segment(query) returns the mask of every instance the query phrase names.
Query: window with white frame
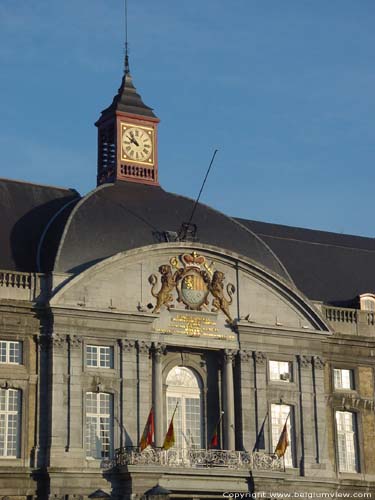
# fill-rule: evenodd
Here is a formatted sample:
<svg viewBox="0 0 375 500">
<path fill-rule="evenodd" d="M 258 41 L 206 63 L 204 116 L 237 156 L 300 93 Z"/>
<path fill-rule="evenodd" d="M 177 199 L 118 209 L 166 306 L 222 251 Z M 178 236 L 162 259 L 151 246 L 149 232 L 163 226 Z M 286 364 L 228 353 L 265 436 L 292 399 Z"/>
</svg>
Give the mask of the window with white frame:
<svg viewBox="0 0 375 500">
<path fill-rule="evenodd" d="M 339 469 L 340 472 L 359 472 L 357 440 L 357 436 L 356 413 L 345 411 L 336 411 L 337 449 L 338 447 Z"/>
<path fill-rule="evenodd" d="M 86 367 L 109 368 L 113 368 L 114 364 L 113 347 L 111 346 L 107 346 L 87 345 L 86 348 Z"/>
<path fill-rule="evenodd" d="M 354 388 L 354 374 L 353 370 L 349 369 L 334 368 L 334 388 L 337 389 L 342 389 L 353 390 Z"/>
<path fill-rule="evenodd" d="M 108 393 L 98 393 L 88 392 L 86 395 L 86 456 L 99 459 L 112 456 L 113 447 L 113 396 Z"/>
<path fill-rule="evenodd" d="M 201 405 L 201 385 L 195 373 L 190 369 L 185 367 L 177 366 L 170 371 L 167 377 L 167 428 L 174 412 L 176 410 L 173 421 L 175 436 L 175 446 L 179 448 L 202 448 L 202 441 L 203 431 Z"/>
<path fill-rule="evenodd" d="M 273 381 L 292 382 L 292 372 L 291 363 L 286 361 L 281 361 L 269 360 L 269 366 L 270 380 Z"/>
<path fill-rule="evenodd" d="M 19 456 L 20 442 L 20 426 L 21 404 L 21 391 L 14 389 L 0 389 L 0 457 L 16 458 Z"/>
<path fill-rule="evenodd" d="M 0 363 L 13 364 L 22 364 L 22 342 L 18 341 L 8 341 L 0 340 Z"/>
<path fill-rule="evenodd" d="M 294 467 L 294 426 L 293 424 L 294 420 L 293 409 L 291 405 L 273 404 L 271 406 L 271 417 L 272 439 L 272 445 L 273 451 L 275 450 L 284 427 L 285 423 L 287 423 L 287 431 L 289 444 L 286 450 L 284 457 L 286 467 Z"/>
</svg>

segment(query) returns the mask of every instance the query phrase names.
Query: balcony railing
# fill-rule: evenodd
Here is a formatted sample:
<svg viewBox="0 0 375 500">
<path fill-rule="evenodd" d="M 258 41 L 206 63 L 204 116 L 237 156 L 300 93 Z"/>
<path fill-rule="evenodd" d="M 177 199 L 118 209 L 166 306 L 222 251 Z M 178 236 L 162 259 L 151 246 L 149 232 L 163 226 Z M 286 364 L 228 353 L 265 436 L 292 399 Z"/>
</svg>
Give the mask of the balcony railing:
<svg viewBox="0 0 375 500">
<path fill-rule="evenodd" d="M 129 447 L 116 449 L 114 460 L 106 459 L 102 461 L 102 467 L 106 468 L 143 465 L 173 467 L 196 468 L 222 468 L 246 470 L 259 471 L 284 471 L 283 461 L 275 455 L 261 452 L 255 452 L 203 449 L 182 449 L 172 448 L 168 450 L 151 448 L 147 448 L 141 452 L 138 448 L 133 448 Z"/>
<path fill-rule="evenodd" d="M 371 311 L 367 311 L 356 309 L 335 307 L 323 305 L 322 310 L 324 316 L 331 324 L 334 330 L 339 333 L 351 335 L 366 336 L 375 337 L 375 313 Z"/>
<path fill-rule="evenodd" d="M 41 300 L 46 291 L 46 281 L 42 274 L 21 272 L 4 270 L 0 270 L 0 299 L 34 301 Z"/>
</svg>

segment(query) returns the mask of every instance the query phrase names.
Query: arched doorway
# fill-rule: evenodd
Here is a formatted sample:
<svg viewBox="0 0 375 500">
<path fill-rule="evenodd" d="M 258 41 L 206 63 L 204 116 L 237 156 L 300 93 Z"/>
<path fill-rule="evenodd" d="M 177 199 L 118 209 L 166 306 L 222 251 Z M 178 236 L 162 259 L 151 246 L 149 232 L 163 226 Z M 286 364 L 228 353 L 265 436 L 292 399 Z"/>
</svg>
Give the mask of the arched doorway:
<svg viewBox="0 0 375 500">
<path fill-rule="evenodd" d="M 173 414 L 177 404 L 177 408 L 174 419 L 175 445 L 178 448 L 203 448 L 202 392 L 200 380 L 193 370 L 185 367 L 175 366 L 169 373 L 166 380 L 167 386 L 166 396 L 167 400 L 167 427 Z"/>
</svg>

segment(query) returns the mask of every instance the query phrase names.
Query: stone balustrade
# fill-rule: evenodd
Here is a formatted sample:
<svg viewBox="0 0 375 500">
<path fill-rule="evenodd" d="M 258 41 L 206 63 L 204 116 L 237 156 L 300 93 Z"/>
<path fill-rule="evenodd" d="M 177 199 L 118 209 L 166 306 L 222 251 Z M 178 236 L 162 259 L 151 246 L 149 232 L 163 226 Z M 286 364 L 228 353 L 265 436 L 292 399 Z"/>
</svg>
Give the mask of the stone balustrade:
<svg viewBox="0 0 375 500">
<path fill-rule="evenodd" d="M 334 331 L 342 334 L 360 336 L 375 337 L 375 313 L 371 311 L 365 311 L 357 309 L 335 307 L 322 305 L 322 313 L 325 318 L 331 325 Z"/>
<path fill-rule="evenodd" d="M 284 471 L 283 460 L 272 454 L 260 452 L 232 451 L 228 450 L 200 449 L 184 449 L 172 448 L 168 450 L 164 450 L 159 448 L 147 448 L 141 452 L 139 448 L 129 447 L 124 447 L 116 450 L 114 459 L 104 459 L 101 467 L 106 468 L 141 465 L 146 466 L 182 467 L 187 468 L 222 468 L 246 470 L 259 471 Z"/>
<path fill-rule="evenodd" d="M 46 280 L 43 274 L 21 272 L 5 270 L 0 270 L 0 299 L 18 300 L 33 301 L 37 301 L 42 298 L 42 294 L 46 292 Z"/>
</svg>

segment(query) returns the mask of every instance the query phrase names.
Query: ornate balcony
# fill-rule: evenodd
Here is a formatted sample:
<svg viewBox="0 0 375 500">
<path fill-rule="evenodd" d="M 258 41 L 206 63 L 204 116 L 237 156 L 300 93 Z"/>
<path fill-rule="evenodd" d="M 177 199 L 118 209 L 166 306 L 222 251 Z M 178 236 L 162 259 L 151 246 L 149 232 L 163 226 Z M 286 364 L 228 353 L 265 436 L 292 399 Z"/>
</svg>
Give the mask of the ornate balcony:
<svg viewBox="0 0 375 500">
<path fill-rule="evenodd" d="M 106 459 L 102 461 L 102 468 L 108 468 L 128 466 L 146 465 L 172 467 L 197 468 L 222 468 L 246 470 L 259 471 L 284 471 L 283 461 L 275 455 L 261 452 L 255 452 L 203 449 L 182 449 L 172 448 L 167 450 L 152 448 L 148 448 L 141 452 L 138 448 L 124 447 L 116 450 L 114 460 Z"/>
</svg>

